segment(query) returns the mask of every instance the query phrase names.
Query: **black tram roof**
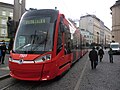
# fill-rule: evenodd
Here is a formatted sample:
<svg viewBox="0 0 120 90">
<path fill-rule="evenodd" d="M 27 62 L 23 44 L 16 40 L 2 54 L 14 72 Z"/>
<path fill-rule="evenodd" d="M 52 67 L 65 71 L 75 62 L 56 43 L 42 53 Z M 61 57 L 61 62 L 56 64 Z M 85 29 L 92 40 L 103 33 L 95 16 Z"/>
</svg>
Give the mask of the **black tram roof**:
<svg viewBox="0 0 120 90">
<path fill-rule="evenodd" d="M 44 15 L 48 15 L 57 16 L 59 12 L 58 10 L 50 9 L 42 9 L 38 10 L 31 10 L 27 11 L 24 15 L 24 17 L 35 16 Z"/>
</svg>

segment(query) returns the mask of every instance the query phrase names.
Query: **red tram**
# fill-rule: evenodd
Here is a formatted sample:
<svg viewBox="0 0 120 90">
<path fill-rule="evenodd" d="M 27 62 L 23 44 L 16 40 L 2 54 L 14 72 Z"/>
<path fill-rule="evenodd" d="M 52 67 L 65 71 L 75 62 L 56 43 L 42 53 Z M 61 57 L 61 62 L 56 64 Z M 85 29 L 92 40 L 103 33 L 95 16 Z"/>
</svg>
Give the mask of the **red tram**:
<svg viewBox="0 0 120 90">
<path fill-rule="evenodd" d="M 85 46 L 83 42 L 84 41 L 82 35 L 81 35 L 79 30 L 75 28 L 73 24 L 68 21 L 63 14 L 62 14 L 57 10 L 48 9 L 44 9 L 42 10 L 34 10 L 26 12 L 22 17 L 16 33 L 15 39 L 13 47 L 13 50 L 11 51 L 9 61 L 10 75 L 14 78 L 22 80 L 49 80 L 55 78 L 55 77 L 60 75 L 71 67 L 71 65 L 86 53 Z"/>
</svg>

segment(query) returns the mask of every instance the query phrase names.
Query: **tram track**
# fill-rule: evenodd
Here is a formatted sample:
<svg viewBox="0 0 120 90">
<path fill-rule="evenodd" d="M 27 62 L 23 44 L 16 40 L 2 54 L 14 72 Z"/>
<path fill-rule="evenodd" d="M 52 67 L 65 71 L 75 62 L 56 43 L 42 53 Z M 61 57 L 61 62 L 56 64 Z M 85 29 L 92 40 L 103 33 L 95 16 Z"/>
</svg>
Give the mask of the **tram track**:
<svg viewBox="0 0 120 90">
<path fill-rule="evenodd" d="M 32 90 L 35 89 L 37 87 L 46 85 L 51 82 L 46 82 L 46 81 L 24 81 L 24 80 L 21 81 L 21 80 L 17 80 L 10 77 L 2 78 L 2 80 L 0 81 L 0 83 L 3 83 L 3 85 L 0 86 L 0 90 L 13 90 L 13 88 L 19 87 L 19 90 L 22 90 L 20 89 L 21 88 L 23 89 L 24 88 L 25 90 Z M 4 82 L 6 82 L 7 81 L 8 83 L 7 84 L 4 84 Z M 10 81 L 6 79 L 12 79 Z M 19 87 L 20 86 L 20 87 Z"/>
<path fill-rule="evenodd" d="M 5 90 L 10 87 L 16 84 L 17 83 L 13 83 L 9 84 L 6 86 L 2 88 L 0 88 L 0 90 Z"/>
<path fill-rule="evenodd" d="M 0 83 L 4 85 L 0 86 L 0 90 L 5 90 L 10 87 L 18 83 L 20 83 L 16 80 L 12 82 L 11 81 L 12 78 L 11 78 L 9 74 L 5 74 L 7 75 L 0 76 Z M 6 85 L 4 82 L 6 82 L 7 81 Z M 10 79 L 10 83 L 9 81 Z"/>
<path fill-rule="evenodd" d="M 4 74 L 6 75 L 0 76 L 0 80 L 2 80 L 10 77 L 10 75 L 8 74 Z"/>
<path fill-rule="evenodd" d="M 28 87 L 24 87 L 24 88 L 28 90 L 32 90 L 35 89 L 35 88 L 40 86 L 40 87 L 48 85 L 53 82 L 54 82 L 55 79 L 50 81 L 26 81 L 22 80 L 24 81 L 13 79 L 15 78 L 10 77 L 10 75 L 6 75 L 8 74 L 5 75 L 0 77 L 0 84 L 1 82 L 0 90 L 12 90 L 12 88 L 17 87 L 18 87 L 20 86 L 18 85 L 22 86 L 26 85 Z M 23 88 L 23 87 L 19 87 L 21 88 Z M 4 83 L 7 82 L 6 84 Z"/>
</svg>

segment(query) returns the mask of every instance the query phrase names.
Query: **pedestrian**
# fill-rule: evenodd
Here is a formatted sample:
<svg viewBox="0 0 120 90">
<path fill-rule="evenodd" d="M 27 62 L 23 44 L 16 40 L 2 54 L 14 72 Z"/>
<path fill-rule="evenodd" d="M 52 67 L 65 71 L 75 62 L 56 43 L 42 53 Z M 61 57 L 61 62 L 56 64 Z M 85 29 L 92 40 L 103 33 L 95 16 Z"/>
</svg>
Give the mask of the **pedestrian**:
<svg viewBox="0 0 120 90">
<path fill-rule="evenodd" d="M 6 47 L 5 41 L 3 39 L 1 47 L 2 52 L 1 63 L 4 64 L 4 62 L 6 51 L 7 50 Z"/>
<path fill-rule="evenodd" d="M 96 49 L 99 50 L 99 46 L 97 46 Z"/>
<path fill-rule="evenodd" d="M 2 56 L 2 47 L 1 49 L 2 46 L 0 44 L 0 65 L 2 62 L 1 58 Z"/>
<path fill-rule="evenodd" d="M 89 51 L 89 56 L 91 63 L 91 68 L 94 69 L 95 69 L 98 64 L 98 55 L 96 49 L 95 51 L 95 47 L 94 46 L 90 52 Z"/>
<path fill-rule="evenodd" d="M 104 52 L 102 47 L 100 47 L 100 49 L 98 51 L 99 58 L 100 62 L 101 62 L 103 58 Z"/>
<path fill-rule="evenodd" d="M 112 48 L 110 48 L 108 52 L 109 56 L 110 63 L 113 63 L 113 55 Z"/>
</svg>

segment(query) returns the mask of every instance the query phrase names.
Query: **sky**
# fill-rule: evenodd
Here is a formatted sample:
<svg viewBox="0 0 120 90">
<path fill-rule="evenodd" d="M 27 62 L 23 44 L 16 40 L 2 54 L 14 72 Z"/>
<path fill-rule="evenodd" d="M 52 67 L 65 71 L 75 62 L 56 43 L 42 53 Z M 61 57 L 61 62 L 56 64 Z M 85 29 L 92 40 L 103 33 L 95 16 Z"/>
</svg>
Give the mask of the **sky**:
<svg viewBox="0 0 120 90">
<path fill-rule="evenodd" d="M 56 6 L 57 8 L 61 13 L 65 14 L 66 18 L 70 18 L 74 20 L 77 20 L 81 18 L 79 17 L 89 14 L 96 15 L 96 17 L 97 17 L 102 21 L 103 21 L 105 26 L 107 26 L 110 30 L 112 26 L 112 15 L 110 14 L 111 12 L 110 7 L 114 5 L 117 0 L 26 0 L 26 9 L 32 8 L 41 9 L 54 9 Z M 14 0 L 0 0 L 0 2 L 3 2 L 13 4 Z"/>
</svg>

